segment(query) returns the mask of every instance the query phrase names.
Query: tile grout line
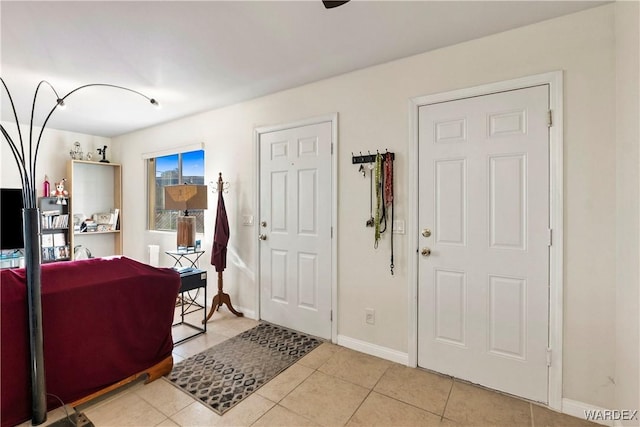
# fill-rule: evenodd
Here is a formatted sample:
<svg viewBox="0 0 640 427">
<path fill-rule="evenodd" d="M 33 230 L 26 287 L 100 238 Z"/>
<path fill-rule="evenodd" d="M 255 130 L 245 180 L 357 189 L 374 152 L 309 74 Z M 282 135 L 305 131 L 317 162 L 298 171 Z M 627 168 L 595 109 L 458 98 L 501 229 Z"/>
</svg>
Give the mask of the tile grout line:
<svg viewBox="0 0 640 427">
<path fill-rule="evenodd" d="M 319 373 L 345 382 L 349 384 L 355 385 L 359 387 L 367 389 L 368 388 L 353 382 L 319 370 L 337 355 L 347 349 L 343 347 L 337 346 L 341 348 L 334 353 L 326 360 L 316 368 L 314 369 L 314 373 Z M 343 425 L 347 425 L 373 391 L 373 390 L 380 380 L 391 366 L 390 364 L 380 376 L 374 385 L 369 389 L 367 394 L 353 412 L 347 420 Z M 287 396 L 296 389 L 303 383 L 309 379 L 313 374 L 313 373 L 302 382 L 291 391 Z M 301 414 L 294 412 L 298 415 L 315 423 L 316 421 L 308 418 Z M 287 408 L 283 406 L 286 410 Z"/>
<path fill-rule="evenodd" d="M 441 415 L 424 408 L 417 406 L 416 405 L 402 400 L 393 396 L 390 396 L 381 391 L 371 390 L 387 398 L 408 406 L 423 412 L 426 412 L 433 415 L 441 417 L 441 422 L 444 417 Z"/>
<path fill-rule="evenodd" d="M 297 389 L 311 377 L 317 370 L 313 368 L 313 372 L 310 374 L 281 398 L 280 398 L 278 402 L 274 402 L 278 405 L 282 406 L 284 408 L 289 409 L 279 404 L 283 401 L 283 400 Z M 312 369 L 304 365 L 300 365 L 310 369 Z M 271 400 L 266 397 L 261 395 L 263 397 L 269 400 Z M 277 376 L 273 378 L 274 379 L 278 378 L 277 377 Z M 291 367 L 295 365 L 296 364 L 289 366 Z M 284 371 L 279 374 L 278 375 L 282 374 Z M 269 383 L 265 384 L 266 385 Z"/>
<path fill-rule="evenodd" d="M 336 352 L 324 362 L 317 368 L 312 368 L 303 364 L 301 366 L 311 369 L 314 371 L 310 374 L 302 381 L 292 389 L 279 400 L 274 407 L 279 406 L 297 415 L 315 423 L 315 421 L 309 418 L 304 415 L 290 409 L 280 404 L 283 400 L 297 389 L 311 377 L 314 373 L 318 372 L 322 373 L 317 369 L 322 366 L 338 352 Z M 295 363 L 299 363 L 303 358 L 307 356 L 313 352 L 313 350 L 299 360 Z M 318 349 L 321 346 L 317 346 L 314 350 Z M 259 420 L 257 420 L 251 425 L 255 424 Z M 267 413 L 274 408 L 272 407 Z M 259 419 L 263 417 L 266 413 L 259 418 Z"/>
<path fill-rule="evenodd" d="M 357 407 L 355 409 L 348 419 L 347 420 L 343 425 L 344 426 L 346 426 L 352 420 L 354 416 L 362 406 L 365 401 L 366 401 L 373 391 L 373 389 L 370 389 L 367 394 Z"/>
<path fill-rule="evenodd" d="M 530 411 L 531 427 L 535 427 L 533 412 L 533 407 L 531 402 L 529 402 Z"/>
<path fill-rule="evenodd" d="M 437 413 L 421 407 L 409 402 L 403 400 L 394 396 L 389 395 L 382 391 L 375 390 L 375 388 L 378 384 L 382 378 L 392 366 L 394 366 L 393 361 L 386 369 L 374 385 L 370 390 L 371 392 L 375 392 L 385 397 L 393 400 L 402 404 L 404 404 L 416 409 L 436 416 L 440 416 L 442 422 L 444 418 L 444 410 L 446 407 L 446 402 L 442 414 Z M 348 380 L 343 378 L 337 377 L 333 375 L 325 373 L 321 371 L 316 370 L 322 374 L 327 375 L 340 380 L 363 388 L 368 388 L 361 385 Z M 447 398 L 447 402 L 451 393 L 453 384 L 453 377 L 449 377 L 452 381 L 452 385 L 450 389 Z M 366 397 L 370 397 L 368 396 L 372 393 L 368 393 Z"/>
<path fill-rule="evenodd" d="M 267 414 L 276 407 L 280 405 L 276 402 L 274 402 L 274 405 L 256 419 L 253 423 L 249 424 L 249 427 L 255 424 Z M 272 402 L 273 402 L 272 400 L 267 398 L 263 396 L 260 396 L 263 398 Z"/>
<path fill-rule="evenodd" d="M 445 417 L 444 416 L 446 412 L 446 407 L 447 409 L 449 399 L 450 399 L 455 380 L 452 376 L 451 378 L 452 382 L 451 381 L 451 386 L 445 402 L 445 405 L 443 409 L 440 421 L 441 422 L 443 421 Z"/>
<path fill-rule="evenodd" d="M 143 395 L 135 390 L 131 390 L 137 396 L 158 411 L 169 418 L 170 418 L 182 411 L 195 402 L 199 402 L 199 400 L 189 393 L 184 390 L 168 379 L 166 375 L 161 376 L 163 377 L 158 378 L 154 381 L 162 381 L 173 388 L 178 390 L 189 397 L 192 401 L 185 406 L 179 409 L 175 412 L 169 415 L 166 414 L 163 409 L 159 408 L 152 402 Z M 144 386 L 150 385 L 152 383 L 146 384 L 145 382 Z"/>
<path fill-rule="evenodd" d="M 347 425 L 353 418 L 353 417 L 358 411 L 369 397 L 382 378 L 390 368 L 391 366 L 390 364 L 380 376 L 373 386 L 370 388 L 367 394 L 364 398 L 356 408 L 347 421 L 344 425 Z"/>
</svg>

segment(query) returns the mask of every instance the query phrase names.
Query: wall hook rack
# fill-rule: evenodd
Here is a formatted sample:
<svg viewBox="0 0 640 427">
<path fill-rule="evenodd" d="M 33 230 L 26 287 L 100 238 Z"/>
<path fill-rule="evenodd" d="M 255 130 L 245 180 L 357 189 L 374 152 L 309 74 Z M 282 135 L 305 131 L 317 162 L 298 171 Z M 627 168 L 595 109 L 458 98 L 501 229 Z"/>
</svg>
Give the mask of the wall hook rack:
<svg viewBox="0 0 640 427">
<path fill-rule="evenodd" d="M 352 154 L 352 164 L 370 163 L 374 163 L 376 159 L 376 154 L 370 154 L 366 155 L 362 155 L 361 151 L 359 156 L 357 156 Z M 392 151 L 391 154 L 391 159 L 395 161 L 395 155 Z M 377 152 L 379 154 L 383 154 L 383 156 L 388 153 L 390 152 L 386 151 L 385 153 L 381 153 Z"/>
</svg>

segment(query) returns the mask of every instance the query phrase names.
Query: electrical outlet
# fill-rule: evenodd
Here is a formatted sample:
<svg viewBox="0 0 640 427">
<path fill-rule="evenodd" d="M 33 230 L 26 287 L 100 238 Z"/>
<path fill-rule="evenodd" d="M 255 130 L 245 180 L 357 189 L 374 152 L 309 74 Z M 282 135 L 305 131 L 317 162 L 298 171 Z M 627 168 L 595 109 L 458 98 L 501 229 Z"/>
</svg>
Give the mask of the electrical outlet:
<svg viewBox="0 0 640 427">
<path fill-rule="evenodd" d="M 375 310 L 373 309 L 368 308 L 366 309 L 365 310 L 365 322 L 372 325 L 375 324 Z"/>
</svg>

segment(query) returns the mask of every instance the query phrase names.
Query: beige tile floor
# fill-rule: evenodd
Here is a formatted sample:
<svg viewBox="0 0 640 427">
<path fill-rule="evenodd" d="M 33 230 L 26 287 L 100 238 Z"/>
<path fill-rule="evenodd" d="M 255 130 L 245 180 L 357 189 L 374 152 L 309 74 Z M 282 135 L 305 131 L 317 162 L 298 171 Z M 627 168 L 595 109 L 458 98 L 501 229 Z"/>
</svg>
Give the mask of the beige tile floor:
<svg viewBox="0 0 640 427">
<path fill-rule="evenodd" d="M 541 406 L 419 369 L 414 369 L 328 343 L 322 345 L 300 360 L 221 417 L 162 378 L 149 384 L 138 383 L 103 399 L 78 408 L 97 426 L 380 426 L 581 426 L 594 425 L 583 420 L 556 413 Z M 173 353 L 175 363 L 256 325 L 254 320 L 236 317 L 222 310 L 209 321 L 207 333 L 177 346 Z M 60 408 L 48 415 L 48 423 L 64 417 L 64 411 Z"/>
</svg>

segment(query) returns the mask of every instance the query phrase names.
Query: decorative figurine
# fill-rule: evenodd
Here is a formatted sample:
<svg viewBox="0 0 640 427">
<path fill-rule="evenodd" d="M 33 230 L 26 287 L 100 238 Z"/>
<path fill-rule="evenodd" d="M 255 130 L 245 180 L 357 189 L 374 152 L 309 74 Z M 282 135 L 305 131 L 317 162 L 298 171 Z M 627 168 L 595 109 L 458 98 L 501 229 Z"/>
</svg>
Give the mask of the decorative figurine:
<svg viewBox="0 0 640 427">
<path fill-rule="evenodd" d="M 83 154 L 82 150 L 81 145 L 80 143 L 76 141 L 73 146 L 73 150 L 70 151 L 70 155 L 73 160 L 82 160 L 83 158 Z"/>
<path fill-rule="evenodd" d="M 100 162 L 105 163 L 109 163 L 108 159 L 107 161 L 106 158 L 106 152 L 108 147 L 105 144 L 102 149 L 98 148 L 98 150 L 97 148 L 98 154 L 102 155 L 102 160 L 100 160 Z"/>
<path fill-rule="evenodd" d="M 57 204 L 65 205 L 67 204 L 67 200 L 66 200 L 69 194 L 67 190 L 64 189 L 64 183 L 66 182 L 66 178 L 63 178 L 62 180 L 57 183 L 55 183 L 55 190 L 56 191 L 52 192 L 52 196 L 57 198 L 56 203 Z"/>
</svg>

